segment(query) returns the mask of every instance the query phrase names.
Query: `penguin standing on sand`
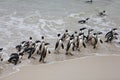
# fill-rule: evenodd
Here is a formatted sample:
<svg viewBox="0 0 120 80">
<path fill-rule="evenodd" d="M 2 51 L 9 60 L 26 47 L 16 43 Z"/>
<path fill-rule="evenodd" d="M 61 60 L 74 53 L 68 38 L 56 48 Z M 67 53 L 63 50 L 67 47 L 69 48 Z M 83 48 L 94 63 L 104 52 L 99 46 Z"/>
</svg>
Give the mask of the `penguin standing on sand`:
<svg viewBox="0 0 120 80">
<path fill-rule="evenodd" d="M 86 48 L 86 47 L 85 43 L 83 39 L 85 39 L 82 37 L 84 37 L 83 33 L 80 33 L 78 37 L 77 48 L 79 52 L 82 47 Z"/>
<path fill-rule="evenodd" d="M 101 33 L 94 33 L 91 39 L 91 44 L 93 45 L 93 49 L 95 49 L 96 48 L 99 41 L 101 42 L 99 43 L 103 43 L 103 42 L 99 37 L 98 39 L 98 35 L 103 34 Z"/>
<path fill-rule="evenodd" d="M 107 33 L 106 32 L 105 38 L 107 38 L 105 42 L 110 42 L 110 43 L 114 40 L 112 39 L 117 39 L 116 35 L 119 35 L 114 31 L 118 29 L 117 28 L 113 28 L 112 30 Z"/>
<path fill-rule="evenodd" d="M 55 53 L 59 53 L 60 48 L 62 47 L 63 50 L 64 48 L 63 42 L 60 38 L 59 40 L 60 34 L 56 35 L 58 36 L 58 39 L 55 45 Z"/>
<path fill-rule="evenodd" d="M 74 55 L 70 52 L 74 51 L 75 44 L 73 42 L 73 38 L 71 37 L 67 45 L 66 50 L 66 55 L 70 55 L 72 56 Z"/>
</svg>

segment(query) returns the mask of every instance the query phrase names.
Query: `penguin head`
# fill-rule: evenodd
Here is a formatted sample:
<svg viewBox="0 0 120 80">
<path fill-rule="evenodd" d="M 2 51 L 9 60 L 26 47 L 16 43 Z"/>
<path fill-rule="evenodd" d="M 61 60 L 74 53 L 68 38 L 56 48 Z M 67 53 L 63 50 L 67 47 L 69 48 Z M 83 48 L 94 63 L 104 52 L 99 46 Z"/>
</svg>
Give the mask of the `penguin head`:
<svg viewBox="0 0 120 80">
<path fill-rule="evenodd" d="M 67 28 L 65 31 L 66 32 L 68 32 Z"/>
<path fill-rule="evenodd" d="M 42 36 L 41 39 L 44 39 L 44 36 Z"/>
<path fill-rule="evenodd" d="M 76 34 L 77 34 L 77 31 L 73 32 Z"/>
<path fill-rule="evenodd" d="M 61 34 L 57 34 L 57 35 L 59 38 Z"/>
<path fill-rule="evenodd" d="M 104 9 L 103 13 L 107 12 L 105 11 Z"/>
<path fill-rule="evenodd" d="M 32 40 L 32 37 L 29 37 L 30 40 Z"/>
</svg>

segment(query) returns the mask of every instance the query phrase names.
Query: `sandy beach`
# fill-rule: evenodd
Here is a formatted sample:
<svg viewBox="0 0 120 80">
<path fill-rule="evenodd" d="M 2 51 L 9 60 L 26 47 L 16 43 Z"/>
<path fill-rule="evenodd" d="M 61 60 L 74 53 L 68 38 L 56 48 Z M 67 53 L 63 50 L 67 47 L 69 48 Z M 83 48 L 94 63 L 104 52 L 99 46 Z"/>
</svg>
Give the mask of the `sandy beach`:
<svg viewBox="0 0 120 80">
<path fill-rule="evenodd" d="M 43 64 L 30 66 L 22 67 L 22 69 L 20 69 L 20 71 L 7 77 L 3 79 L 0 80 L 120 80 L 120 56 L 96 56 L 94 57 L 81 58 L 69 60 L 63 61 L 58 62 L 50 64 Z"/>
</svg>

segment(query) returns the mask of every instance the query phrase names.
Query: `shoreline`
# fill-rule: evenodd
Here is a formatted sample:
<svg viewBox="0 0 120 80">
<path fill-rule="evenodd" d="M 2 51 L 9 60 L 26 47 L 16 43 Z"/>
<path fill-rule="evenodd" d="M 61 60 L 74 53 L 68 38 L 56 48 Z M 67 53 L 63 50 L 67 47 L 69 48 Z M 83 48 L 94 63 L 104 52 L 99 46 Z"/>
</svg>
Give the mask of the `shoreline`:
<svg viewBox="0 0 120 80">
<path fill-rule="evenodd" d="M 120 71 L 119 69 L 120 65 L 119 61 L 120 63 L 120 56 L 89 56 L 91 57 L 81 58 L 83 59 L 79 58 L 73 59 L 62 61 L 58 61 L 54 63 L 43 64 L 37 65 L 25 66 L 21 68 L 20 67 L 20 71 L 16 73 L 2 79 L 0 80 L 19 80 L 23 79 L 23 80 L 27 79 L 31 80 L 35 79 L 36 80 L 42 79 L 43 80 L 74 80 L 72 79 L 77 80 L 114 80 L 112 79 L 117 80 L 119 80 L 120 78 L 119 73 L 120 75 Z"/>
</svg>

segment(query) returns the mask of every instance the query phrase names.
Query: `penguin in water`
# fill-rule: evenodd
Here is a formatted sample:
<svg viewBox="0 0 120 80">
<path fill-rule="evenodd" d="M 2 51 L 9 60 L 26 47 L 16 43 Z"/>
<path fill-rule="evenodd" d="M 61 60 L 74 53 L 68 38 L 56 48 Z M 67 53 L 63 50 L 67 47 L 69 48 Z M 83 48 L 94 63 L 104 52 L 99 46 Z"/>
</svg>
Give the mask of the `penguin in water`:
<svg viewBox="0 0 120 80">
<path fill-rule="evenodd" d="M 86 47 L 85 43 L 83 39 L 84 39 L 84 37 L 83 33 L 79 33 L 77 45 L 77 48 L 79 52 L 82 47 L 86 48 Z"/>
<path fill-rule="evenodd" d="M 87 23 L 87 21 L 91 18 L 85 18 L 87 19 L 78 21 L 78 23 L 83 24 Z"/>
<path fill-rule="evenodd" d="M 47 54 L 49 53 L 50 54 L 51 53 L 49 49 L 48 51 L 48 48 L 46 44 L 45 45 L 42 52 L 40 56 L 39 62 L 46 63 L 45 60 Z"/>
<path fill-rule="evenodd" d="M 93 45 L 93 49 L 95 49 L 96 48 L 99 41 L 101 42 L 99 43 L 103 43 L 103 42 L 99 37 L 98 39 L 98 35 L 103 34 L 101 33 L 94 33 L 91 39 L 91 44 Z"/>
<path fill-rule="evenodd" d="M 65 32 L 62 36 L 61 39 L 63 42 L 66 41 L 66 40 L 69 36 L 68 30 L 65 30 Z"/>
<path fill-rule="evenodd" d="M 45 42 L 44 37 L 43 35 L 41 38 L 41 43 L 39 47 L 39 54 L 41 54 L 42 53 L 45 46 Z"/>
<path fill-rule="evenodd" d="M 21 60 L 23 55 L 21 54 L 16 53 L 13 53 L 10 55 L 10 59 L 9 57 L 8 62 L 13 64 L 16 65 L 19 63 L 21 63 Z"/>
<path fill-rule="evenodd" d="M 73 35 L 70 37 L 73 37 L 73 42 L 75 46 L 74 47 L 75 49 L 73 50 L 77 50 L 77 48 L 78 36 L 77 31 L 75 31 Z"/>
<path fill-rule="evenodd" d="M 56 35 L 58 36 L 58 39 L 55 45 L 55 53 L 59 53 L 60 48 L 62 47 L 63 50 L 64 48 L 63 42 L 60 38 L 59 40 L 60 34 Z"/>
<path fill-rule="evenodd" d="M 94 1 L 92 0 L 88 0 L 90 1 L 86 1 L 86 3 L 92 3 Z"/>
<path fill-rule="evenodd" d="M 105 13 L 107 12 L 105 10 L 101 12 L 100 11 L 98 15 L 102 17 L 107 15 Z"/>
<path fill-rule="evenodd" d="M 74 49 L 75 45 L 73 41 L 73 37 L 71 37 L 67 45 L 66 50 L 66 55 L 70 55 L 72 56 L 74 55 L 70 52 L 74 51 Z"/>
<path fill-rule="evenodd" d="M 105 38 L 107 38 L 105 42 L 110 42 L 110 43 L 114 40 L 112 39 L 117 39 L 116 35 L 119 35 L 115 32 L 117 29 L 118 28 L 113 28 L 112 30 L 106 33 Z"/>
<path fill-rule="evenodd" d="M 86 43 L 89 43 L 92 37 L 92 31 L 95 29 L 88 29 L 88 34 L 86 38 Z"/>
</svg>

